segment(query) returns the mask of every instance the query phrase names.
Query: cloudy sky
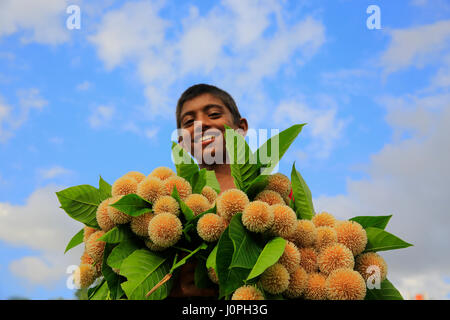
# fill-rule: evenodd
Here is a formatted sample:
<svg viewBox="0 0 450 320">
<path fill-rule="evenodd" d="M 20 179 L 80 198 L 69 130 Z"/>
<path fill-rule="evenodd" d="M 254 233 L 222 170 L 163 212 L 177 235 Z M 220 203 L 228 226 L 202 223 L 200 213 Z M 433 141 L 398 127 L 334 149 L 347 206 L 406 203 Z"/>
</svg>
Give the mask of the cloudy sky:
<svg viewBox="0 0 450 320">
<path fill-rule="evenodd" d="M 100 175 L 110 183 L 128 171 L 149 172 L 157 166 L 171 166 L 170 143 L 175 124 L 175 107 L 177 99 L 186 88 L 196 83 L 210 83 L 225 89 L 233 96 L 252 129 L 284 129 L 296 123 L 308 123 L 281 162 L 279 171 L 289 175 L 293 161 L 312 190 L 316 211 L 329 211 L 341 219 L 360 215 L 394 215 L 387 229 L 415 246 L 382 254 L 389 264 L 389 278 L 407 298 L 419 293 L 435 299 L 450 299 L 449 213 L 450 145 L 450 4 L 445 0 L 383 0 L 277 1 L 273 0 L 173 1 L 1 0 L 0 10 L 0 300 L 16 295 L 37 299 L 74 298 L 74 291 L 67 288 L 68 267 L 79 262 L 81 246 L 63 255 L 65 245 L 82 226 L 68 217 L 60 208 L 54 192 L 70 186 L 82 184 L 96 185 Z M 67 28 L 70 4 L 80 7 L 81 29 Z M 373 12 L 366 9 L 373 4 L 379 5 L 381 29 L 368 28 L 367 21 Z"/>
</svg>

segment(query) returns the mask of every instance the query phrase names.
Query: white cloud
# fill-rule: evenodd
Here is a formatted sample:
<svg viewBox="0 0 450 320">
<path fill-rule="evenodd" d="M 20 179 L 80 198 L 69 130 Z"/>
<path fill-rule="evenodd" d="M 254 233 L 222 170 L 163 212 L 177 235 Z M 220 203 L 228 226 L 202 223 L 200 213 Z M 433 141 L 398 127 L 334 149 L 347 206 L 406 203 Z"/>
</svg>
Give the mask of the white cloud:
<svg viewBox="0 0 450 320">
<path fill-rule="evenodd" d="M 340 139 L 349 120 L 338 117 L 338 108 L 336 103 L 328 97 L 323 97 L 328 103 L 315 102 L 320 105 L 314 108 L 307 103 L 304 98 L 300 98 L 293 100 L 282 101 L 274 110 L 273 115 L 273 120 L 281 127 L 287 127 L 294 124 L 303 123 L 307 123 L 302 133 L 309 137 L 311 142 L 308 146 L 308 154 L 314 154 L 314 157 L 321 158 L 326 158 L 334 148 L 336 144 Z M 325 105 L 328 107 L 321 107 Z"/>
<path fill-rule="evenodd" d="M 0 203 L 0 241 L 10 246 L 24 246 L 37 251 L 35 255 L 21 257 L 10 262 L 9 268 L 13 274 L 19 277 L 28 285 L 41 285 L 47 287 L 51 287 L 67 277 L 67 267 L 71 265 L 78 265 L 83 249 L 81 245 L 64 254 L 65 247 L 73 235 L 77 233 L 84 225 L 70 218 L 60 207 L 55 193 L 63 188 L 48 186 L 36 190 L 28 197 L 23 205 L 15 205 L 7 203 Z"/>
<path fill-rule="evenodd" d="M 347 194 L 334 196 L 319 196 L 314 199 L 316 211 L 326 210 L 341 218 L 348 218 L 358 215 L 381 215 L 394 214 L 386 230 L 415 245 L 410 248 L 383 253 L 392 271 L 391 281 L 402 286 L 404 291 L 427 291 L 430 296 L 442 299 L 447 298 L 445 291 L 449 287 L 442 284 L 444 277 L 450 276 L 450 257 L 447 253 L 450 240 L 448 229 L 450 224 L 448 191 L 450 152 L 450 94 L 437 94 L 426 96 L 411 95 L 399 98 L 381 99 L 380 102 L 386 103 L 387 121 L 398 134 L 391 143 L 387 144 L 377 153 L 372 156 L 365 172 L 370 177 L 362 180 L 348 180 L 347 185 Z M 409 134 L 404 138 L 405 133 Z"/>
<path fill-rule="evenodd" d="M 0 2 L 0 37 L 12 35 L 17 32 L 24 31 L 21 35 L 21 40 L 25 43 L 34 42 L 46 44 L 61 44 L 69 40 L 69 34 L 65 24 L 65 20 L 68 16 L 65 11 L 68 5 L 68 0 L 43 0 L 39 1 L 27 0 L 4 0 Z"/>
<path fill-rule="evenodd" d="M 0 94 L 0 143 L 5 142 L 11 138 L 16 130 L 18 130 L 28 119 L 32 109 L 41 110 L 48 102 L 43 98 L 42 98 L 38 89 L 32 88 L 30 89 L 22 89 L 17 92 L 18 104 L 13 107 L 6 103 Z"/>
<path fill-rule="evenodd" d="M 115 112 L 115 108 L 111 106 L 109 106 L 101 105 L 96 108 L 89 117 L 88 120 L 89 123 L 92 128 L 98 128 L 103 127 L 108 125 L 108 124 L 111 120 L 112 119 Z"/>
<path fill-rule="evenodd" d="M 76 90 L 79 91 L 85 91 L 89 90 L 92 86 L 92 83 L 86 80 L 87 81 L 84 81 L 80 83 L 76 86 Z"/>
<path fill-rule="evenodd" d="M 388 74 L 411 66 L 415 66 L 420 68 L 429 63 L 435 62 L 437 57 L 445 50 L 448 50 L 450 46 L 450 20 L 443 20 L 432 24 L 409 28 L 392 30 L 388 31 L 392 39 L 386 51 L 382 54 L 380 63 L 384 70 Z"/>
<path fill-rule="evenodd" d="M 60 166 L 53 166 L 53 167 L 46 169 L 40 169 L 38 170 L 39 176 L 40 178 L 45 180 L 52 179 L 62 176 L 69 175 L 73 173 L 71 170 L 64 168 Z"/>
</svg>

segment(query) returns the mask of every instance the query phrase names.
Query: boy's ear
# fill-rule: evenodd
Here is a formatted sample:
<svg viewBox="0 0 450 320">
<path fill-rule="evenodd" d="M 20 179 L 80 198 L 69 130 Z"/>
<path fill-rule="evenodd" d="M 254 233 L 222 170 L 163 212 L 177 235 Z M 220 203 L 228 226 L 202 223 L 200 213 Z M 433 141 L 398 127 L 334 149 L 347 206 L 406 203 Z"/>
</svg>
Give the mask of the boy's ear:
<svg viewBox="0 0 450 320">
<path fill-rule="evenodd" d="M 241 130 L 238 130 L 242 132 L 244 137 L 245 137 L 248 130 L 248 123 L 246 119 L 245 118 L 241 118 L 239 124 L 238 128 Z"/>
</svg>

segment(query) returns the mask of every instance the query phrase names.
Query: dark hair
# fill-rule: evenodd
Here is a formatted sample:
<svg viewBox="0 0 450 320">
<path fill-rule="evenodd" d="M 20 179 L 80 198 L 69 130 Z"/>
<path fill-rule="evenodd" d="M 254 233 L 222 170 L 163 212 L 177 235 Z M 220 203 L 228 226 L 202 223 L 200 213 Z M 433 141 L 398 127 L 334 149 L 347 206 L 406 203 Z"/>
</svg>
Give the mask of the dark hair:
<svg viewBox="0 0 450 320">
<path fill-rule="evenodd" d="M 185 102 L 194 98 L 202 94 L 208 93 L 212 95 L 221 100 L 224 104 L 230 111 L 233 117 L 234 124 L 239 124 L 241 117 L 240 113 L 234 100 L 230 94 L 223 90 L 215 86 L 206 84 L 197 84 L 192 86 L 185 90 L 178 100 L 176 110 L 176 114 L 177 128 L 181 128 L 181 121 L 180 117 L 182 108 Z"/>
</svg>

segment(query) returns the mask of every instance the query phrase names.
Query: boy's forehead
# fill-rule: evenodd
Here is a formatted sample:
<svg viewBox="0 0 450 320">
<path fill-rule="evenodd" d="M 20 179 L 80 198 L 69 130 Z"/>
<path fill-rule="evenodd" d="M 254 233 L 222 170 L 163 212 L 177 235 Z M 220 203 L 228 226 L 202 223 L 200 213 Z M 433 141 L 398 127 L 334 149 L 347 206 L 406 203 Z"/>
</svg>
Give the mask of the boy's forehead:
<svg viewBox="0 0 450 320">
<path fill-rule="evenodd" d="M 220 98 L 218 98 L 213 95 L 208 93 L 204 93 L 196 97 L 185 102 L 182 107 L 181 116 L 190 111 L 193 111 L 200 110 L 206 106 L 209 105 L 218 105 L 224 107 L 225 110 L 229 110 L 228 109 Z"/>
</svg>

